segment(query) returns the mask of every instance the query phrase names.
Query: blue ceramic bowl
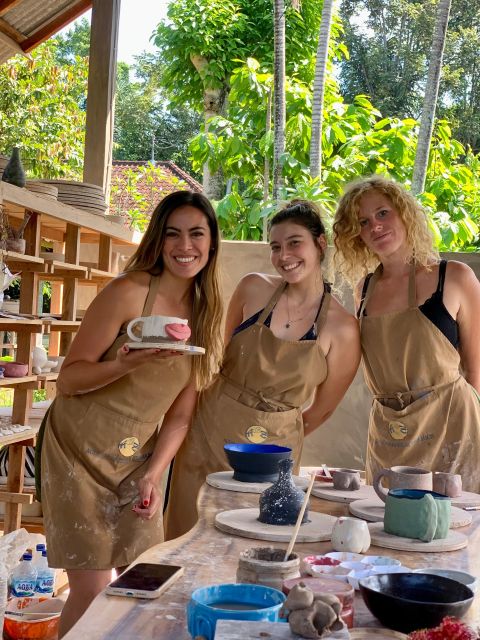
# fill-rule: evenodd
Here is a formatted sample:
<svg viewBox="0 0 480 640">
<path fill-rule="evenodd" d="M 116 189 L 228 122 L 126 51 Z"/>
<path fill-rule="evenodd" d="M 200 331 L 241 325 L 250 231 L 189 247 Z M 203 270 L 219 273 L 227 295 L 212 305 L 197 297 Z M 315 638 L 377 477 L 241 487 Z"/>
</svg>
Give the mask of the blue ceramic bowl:
<svg viewBox="0 0 480 640">
<path fill-rule="evenodd" d="M 290 458 L 292 449 L 272 444 L 262 444 L 232 443 L 224 445 L 224 448 L 227 459 L 234 472 L 233 479 L 245 482 L 275 482 L 278 478 L 278 463 L 285 458 Z"/>
<path fill-rule="evenodd" d="M 194 591 L 187 606 L 187 622 L 188 630 L 192 637 L 202 636 L 209 640 L 214 640 L 217 619 L 223 619 L 279 622 L 279 611 L 286 597 L 281 591 L 261 585 L 238 583 L 240 584 L 222 584 L 203 587 Z"/>
<path fill-rule="evenodd" d="M 417 629 L 436 627 L 446 615 L 460 618 L 464 615 L 472 603 L 474 594 L 470 588 L 454 580 L 441 576 L 416 573 L 396 573 L 375 575 L 360 579 L 359 584 L 361 594 L 369 610 L 383 625 L 391 629 L 407 633 Z"/>
</svg>

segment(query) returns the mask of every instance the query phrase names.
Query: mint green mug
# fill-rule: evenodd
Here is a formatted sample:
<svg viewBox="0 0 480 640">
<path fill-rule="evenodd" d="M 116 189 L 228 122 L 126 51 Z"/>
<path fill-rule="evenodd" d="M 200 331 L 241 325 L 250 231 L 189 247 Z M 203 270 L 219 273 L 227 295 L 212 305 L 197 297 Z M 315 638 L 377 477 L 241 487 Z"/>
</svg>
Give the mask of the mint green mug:
<svg viewBox="0 0 480 640">
<path fill-rule="evenodd" d="M 449 530 L 451 515 L 451 500 L 446 496 L 427 490 L 401 489 L 393 489 L 388 492 L 385 505 L 384 526 L 385 532 L 402 537 L 418 539 L 428 542 L 434 539 L 442 539 L 447 537 Z"/>
</svg>

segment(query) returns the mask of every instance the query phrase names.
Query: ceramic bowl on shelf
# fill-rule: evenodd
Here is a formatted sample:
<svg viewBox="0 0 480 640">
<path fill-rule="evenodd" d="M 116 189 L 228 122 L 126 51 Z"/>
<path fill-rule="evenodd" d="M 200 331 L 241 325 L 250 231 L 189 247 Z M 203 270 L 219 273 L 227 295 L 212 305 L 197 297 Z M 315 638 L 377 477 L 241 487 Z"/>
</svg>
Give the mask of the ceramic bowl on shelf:
<svg viewBox="0 0 480 640">
<path fill-rule="evenodd" d="M 276 445 L 262 444 L 236 443 L 224 444 L 224 450 L 228 461 L 234 472 L 233 479 L 244 482 L 275 482 L 278 478 L 278 464 L 282 459 L 290 458 L 292 449 Z"/>
<path fill-rule="evenodd" d="M 361 594 L 370 612 L 384 625 L 397 631 L 408 633 L 416 629 L 434 627 L 438 625 L 446 615 L 461 618 L 466 612 L 472 603 L 474 595 L 470 588 L 458 582 L 442 576 L 416 573 L 410 573 L 382 574 L 360 579 L 359 584 Z"/>
<path fill-rule="evenodd" d="M 467 586 L 475 593 L 478 588 L 479 579 L 472 575 L 466 572 L 451 569 L 430 567 L 431 568 L 414 569 L 414 573 L 428 574 L 441 576 L 455 580 Z"/>
<path fill-rule="evenodd" d="M 28 375 L 28 364 L 12 361 L 1 361 L 1 365 L 4 369 L 4 378 L 13 377 L 23 377 Z"/>
</svg>

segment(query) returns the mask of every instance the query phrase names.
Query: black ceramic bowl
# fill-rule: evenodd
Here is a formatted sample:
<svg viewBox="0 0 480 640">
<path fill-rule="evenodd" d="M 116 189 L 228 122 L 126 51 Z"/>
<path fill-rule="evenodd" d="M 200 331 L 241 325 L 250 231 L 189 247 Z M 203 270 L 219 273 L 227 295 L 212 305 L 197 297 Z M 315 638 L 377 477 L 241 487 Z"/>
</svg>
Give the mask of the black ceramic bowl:
<svg viewBox="0 0 480 640">
<path fill-rule="evenodd" d="M 227 459 L 234 472 L 233 478 L 243 482 L 275 482 L 278 478 L 278 463 L 282 460 L 291 456 L 291 448 L 276 445 L 262 444 L 232 443 L 224 445 L 224 448 Z"/>
<path fill-rule="evenodd" d="M 441 576 L 415 573 L 398 573 L 396 574 L 380 574 L 361 579 L 359 583 L 361 594 L 368 608 L 375 617 L 385 626 L 395 630 L 408 633 L 416 629 L 436 627 L 445 616 L 462 617 L 471 605 L 474 595 L 470 588 L 456 581 Z"/>
</svg>

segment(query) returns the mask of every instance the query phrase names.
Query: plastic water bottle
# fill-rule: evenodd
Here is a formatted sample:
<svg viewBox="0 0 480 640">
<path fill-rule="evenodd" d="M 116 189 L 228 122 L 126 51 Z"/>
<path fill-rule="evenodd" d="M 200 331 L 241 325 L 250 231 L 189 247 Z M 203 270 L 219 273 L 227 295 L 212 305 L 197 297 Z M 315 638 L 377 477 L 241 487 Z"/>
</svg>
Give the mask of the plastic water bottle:
<svg viewBox="0 0 480 640">
<path fill-rule="evenodd" d="M 32 553 L 32 566 L 34 567 L 38 575 L 38 569 L 39 563 L 41 566 L 42 560 L 42 552 L 46 550 L 46 545 L 42 543 L 40 543 L 36 545 L 36 549 L 34 553 Z"/>
<path fill-rule="evenodd" d="M 37 570 L 36 593 L 39 596 L 48 597 L 52 597 L 53 595 L 55 576 L 55 569 L 48 567 L 47 552 L 44 548 L 42 552 L 42 556 L 37 565 Z"/>
<path fill-rule="evenodd" d="M 35 593 L 37 578 L 37 573 L 35 569 L 32 565 L 32 555 L 29 553 L 24 553 L 21 561 L 14 569 L 12 573 L 11 584 L 11 592 L 13 597 L 21 598 L 28 597 L 33 597 Z"/>
</svg>

